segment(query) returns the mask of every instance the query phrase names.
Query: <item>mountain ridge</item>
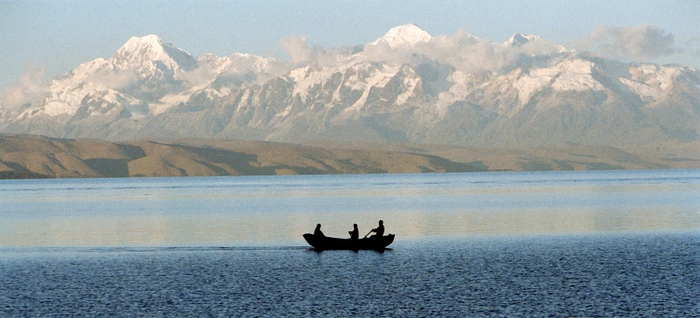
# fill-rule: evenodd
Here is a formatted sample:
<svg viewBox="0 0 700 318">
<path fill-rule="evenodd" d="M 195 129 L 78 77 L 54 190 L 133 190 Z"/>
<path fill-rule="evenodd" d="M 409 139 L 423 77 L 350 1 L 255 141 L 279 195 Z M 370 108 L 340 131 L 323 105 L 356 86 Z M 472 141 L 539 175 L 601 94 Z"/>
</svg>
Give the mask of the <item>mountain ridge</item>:
<svg viewBox="0 0 700 318">
<path fill-rule="evenodd" d="M 571 51 L 533 35 L 515 34 L 506 42 L 496 43 L 460 32 L 452 36 L 432 36 L 413 24 L 393 28 L 382 37 L 361 47 L 320 51 L 305 46 L 308 62 L 290 62 L 239 53 L 222 58 L 210 53 L 197 58 L 154 35 L 130 38 L 108 61 L 101 58 L 82 64 L 67 74 L 52 81 L 45 99 L 39 104 L 0 109 L 0 132 L 43 135 L 66 138 L 93 138 L 113 141 L 140 138 L 234 138 L 296 143 L 317 140 L 426 143 L 466 146 L 643 145 L 676 141 L 689 142 L 700 139 L 700 72 L 687 66 L 620 62 L 584 52 Z"/>
</svg>

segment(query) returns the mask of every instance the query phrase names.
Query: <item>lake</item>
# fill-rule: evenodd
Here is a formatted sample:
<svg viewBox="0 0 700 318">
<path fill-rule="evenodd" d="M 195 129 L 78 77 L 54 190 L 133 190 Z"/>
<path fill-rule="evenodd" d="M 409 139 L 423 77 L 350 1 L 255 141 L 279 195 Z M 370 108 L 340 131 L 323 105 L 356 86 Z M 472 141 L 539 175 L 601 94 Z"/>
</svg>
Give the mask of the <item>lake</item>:
<svg viewBox="0 0 700 318">
<path fill-rule="evenodd" d="M 101 179 L 0 180 L 0 286 L 0 316 L 73 316 L 77 315 L 158 316 L 382 316 L 700 316 L 700 174 L 700 170 L 645 171 L 505 172 L 438 174 L 350 175 Z M 321 222 L 325 235 L 345 237 L 355 222 L 363 235 L 383 219 L 388 232 L 397 236 L 387 252 L 317 251 L 310 250 L 301 236 Z"/>
</svg>

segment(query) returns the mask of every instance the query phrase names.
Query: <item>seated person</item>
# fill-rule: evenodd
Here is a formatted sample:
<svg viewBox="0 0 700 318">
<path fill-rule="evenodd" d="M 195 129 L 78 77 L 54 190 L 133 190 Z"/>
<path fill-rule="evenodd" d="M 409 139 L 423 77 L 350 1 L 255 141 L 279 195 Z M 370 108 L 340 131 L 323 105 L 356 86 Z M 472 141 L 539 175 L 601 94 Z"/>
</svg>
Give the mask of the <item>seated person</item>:
<svg viewBox="0 0 700 318">
<path fill-rule="evenodd" d="M 371 230 L 370 233 L 375 232 L 373 233 L 377 233 L 370 238 L 378 238 L 384 235 L 385 229 L 383 224 L 383 220 L 379 220 L 379 226 L 376 228 Z"/>
<path fill-rule="evenodd" d="M 359 231 L 357 225 L 358 224 L 354 224 L 353 226 L 353 230 L 351 231 L 349 231 L 351 241 L 352 240 L 358 240 L 359 236 Z"/>
<path fill-rule="evenodd" d="M 321 230 L 321 225 L 319 222 L 316 227 L 313 234 L 315 235 L 313 236 L 325 237 L 324 233 Z"/>
</svg>

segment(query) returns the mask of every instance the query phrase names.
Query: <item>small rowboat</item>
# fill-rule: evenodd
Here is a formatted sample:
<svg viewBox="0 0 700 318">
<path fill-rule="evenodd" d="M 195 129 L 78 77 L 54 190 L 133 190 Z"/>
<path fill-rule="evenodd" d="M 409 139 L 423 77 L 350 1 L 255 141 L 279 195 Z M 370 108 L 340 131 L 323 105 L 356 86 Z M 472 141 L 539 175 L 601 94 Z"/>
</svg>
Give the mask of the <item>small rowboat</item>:
<svg viewBox="0 0 700 318">
<path fill-rule="evenodd" d="M 394 234 L 378 237 L 374 236 L 367 238 L 363 238 L 355 240 L 321 236 L 316 236 L 310 233 L 303 234 L 304 239 L 313 247 L 317 250 L 383 250 L 394 241 Z"/>
</svg>

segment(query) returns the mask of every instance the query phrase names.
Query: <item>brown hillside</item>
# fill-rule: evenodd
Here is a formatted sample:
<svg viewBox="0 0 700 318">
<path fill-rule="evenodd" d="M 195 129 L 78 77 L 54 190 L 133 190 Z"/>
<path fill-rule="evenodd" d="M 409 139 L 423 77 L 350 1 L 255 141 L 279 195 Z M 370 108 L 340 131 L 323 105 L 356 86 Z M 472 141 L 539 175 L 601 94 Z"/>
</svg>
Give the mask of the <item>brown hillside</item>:
<svg viewBox="0 0 700 318">
<path fill-rule="evenodd" d="M 436 145 L 357 143 L 319 143 L 303 145 L 241 140 L 215 139 L 140 140 L 115 143 L 89 139 L 59 139 L 28 135 L 0 135 L 0 178 L 67 177 L 198 176 L 314 174 L 407 173 L 438 172 L 460 172 L 506 170 L 518 171 L 557 170 L 644 169 L 700 168 L 700 143 L 676 143 L 625 149 L 603 146 L 580 146 L 507 149 L 499 148 L 460 147 Z"/>
</svg>

